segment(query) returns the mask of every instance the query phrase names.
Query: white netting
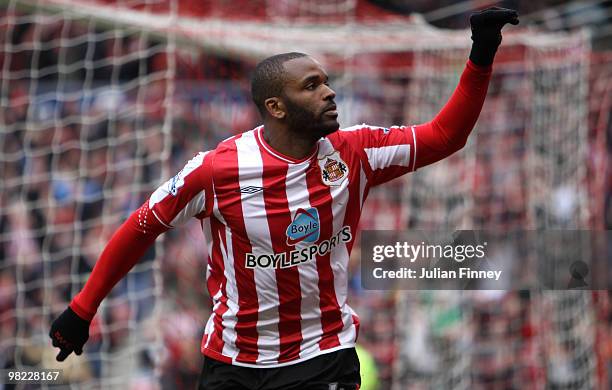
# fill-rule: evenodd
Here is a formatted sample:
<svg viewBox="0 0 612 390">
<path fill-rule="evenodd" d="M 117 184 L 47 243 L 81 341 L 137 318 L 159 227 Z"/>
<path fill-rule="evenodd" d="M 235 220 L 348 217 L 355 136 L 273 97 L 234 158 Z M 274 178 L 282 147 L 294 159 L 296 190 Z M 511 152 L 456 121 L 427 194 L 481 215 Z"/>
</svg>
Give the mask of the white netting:
<svg viewBox="0 0 612 390">
<path fill-rule="evenodd" d="M 83 285 L 103 247 L 118 226 L 168 174 L 163 162 L 168 159 L 170 126 L 169 111 L 173 77 L 173 66 L 157 66 L 154 60 L 171 50 L 170 40 L 154 41 L 142 30 L 130 30 L 107 24 L 103 29 L 93 17 L 76 19 L 67 12 L 34 7 L 23 10 L 18 2 L 10 1 L 0 13 L 0 60 L 2 66 L 0 128 L 0 222 L 0 276 L 2 293 L 0 366 L 4 368 L 34 366 L 63 368 L 65 381 L 82 386 L 113 388 L 139 380 L 155 381 L 154 359 L 160 355 L 161 337 L 149 323 L 157 309 L 161 288 L 154 257 L 160 253 L 161 246 L 150 252 L 114 290 L 102 306 L 91 328 L 91 335 L 83 358 L 71 356 L 65 364 L 57 363 L 48 338 L 50 321 L 58 315 Z"/>
<path fill-rule="evenodd" d="M 587 170 L 590 164 L 588 122 L 588 101 L 590 48 L 588 35 L 579 33 L 563 37 L 542 39 L 534 35 L 529 41 L 505 43 L 496 63 L 494 75 L 484 109 L 465 151 L 408 177 L 405 202 L 411 206 L 408 227 L 415 229 L 492 229 L 504 234 L 520 229 L 597 228 L 601 222 L 596 224 L 590 214 L 597 197 L 590 197 Z M 496 291 L 438 291 L 425 294 L 404 291 L 398 298 L 398 335 L 401 345 L 395 367 L 394 388 L 442 388 L 467 389 L 476 387 L 497 388 L 541 388 L 588 389 L 603 385 L 605 377 L 597 368 L 599 362 L 595 339 L 598 328 L 595 322 L 597 293 L 569 292 L 523 293 Z M 439 97 L 448 95 L 457 82 L 455 64 L 463 59 L 463 53 L 435 50 L 416 53 L 411 110 L 418 122 L 431 117 L 439 107 Z M 415 333 L 411 320 L 414 312 L 421 313 L 422 330 Z M 509 247 L 505 256 L 511 261 L 523 261 L 522 255 Z"/>
</svg>

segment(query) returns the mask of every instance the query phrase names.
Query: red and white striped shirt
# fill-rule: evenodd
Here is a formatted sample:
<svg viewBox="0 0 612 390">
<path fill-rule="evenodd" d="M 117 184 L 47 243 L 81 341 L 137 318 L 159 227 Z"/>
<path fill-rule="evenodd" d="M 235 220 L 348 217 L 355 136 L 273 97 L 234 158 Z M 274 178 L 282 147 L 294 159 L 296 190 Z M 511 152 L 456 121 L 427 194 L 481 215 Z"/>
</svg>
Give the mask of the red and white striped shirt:
<svg viewBox="0 0 612 390">
<path fill-rule="evenodd" d="M 244 366 L 279 366 L 299 362 L 323 353 L 355 346 L 360 321 L 347 302 L 348 262 L 363 203 L 370 187 L 413 170 L 415 165 L 415 135 L 412 127 L 379 128 L 364 125 L 341 130 L 319 141 L 310 156 L 299 161 L 274 151 L 263 139 L 263 126 L 223 141 L 215 150 L 198 154 L 178 174 L 155 191 L 149 201 L 149 207 L 160 222 L 169 228 L 179 225 L 194 216 L 201 218 L 208 245 L 207 287 L 213 300 L 213 312 L 207 324 L 201 347 L 204 354 L 218 360 Z"/>
<path fill-rule="evenodd" d="M 144 204 L 129 217 L 108 242 L 84 287 L 69 305 L 82 319 L 92 320 L 102 300 L 163 232 L 194 217 L 200 218 L 208 244 L 207 288 L 213 301 L 213 312 L 206 326 L 201 348 L 205 355 L 231 364 L 256 367 L 276 367 L 300 362 L 321 354 L 354 346 L 360 321 L 347 302 L 347 266 L 363 204 L 370 188 L 450 155 L 462 147 L 475 124 L 484 102 L 492 68 L 481 68 L 468 61 L 457 88 L 448 102 L 432 121 L 414 126 L 385 128 L 362 125 L 340 130 L 318 141 L 312 154 L 301 161 L 285 156 L 273 150 L 264 140 L 262 126 L 221 142 L 215 150 L 198 154 L 174 177 L 158 188 Z"/>
</svg>

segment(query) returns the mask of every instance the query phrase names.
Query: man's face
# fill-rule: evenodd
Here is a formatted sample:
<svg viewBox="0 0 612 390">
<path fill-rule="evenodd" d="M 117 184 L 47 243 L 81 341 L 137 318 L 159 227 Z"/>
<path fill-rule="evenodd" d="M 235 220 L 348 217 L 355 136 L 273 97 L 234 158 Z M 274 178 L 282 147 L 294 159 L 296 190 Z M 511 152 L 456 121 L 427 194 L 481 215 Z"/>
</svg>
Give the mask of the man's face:
<svg viewBox="0 0 612 390">
<path fill-rule="evenodd" d="M 286 80 L 282 99 L 286 109 L 286 118 L 290 131 L 308 132 L 318 139 L 336 131 L 340 127 L 337 119 L 338 115 L 334 101 L 335 93 L 328 84 L 328 76 L 319 63 L 310 57 L 300 57 L 283 63 L 286 71 Z"/>
</svg>

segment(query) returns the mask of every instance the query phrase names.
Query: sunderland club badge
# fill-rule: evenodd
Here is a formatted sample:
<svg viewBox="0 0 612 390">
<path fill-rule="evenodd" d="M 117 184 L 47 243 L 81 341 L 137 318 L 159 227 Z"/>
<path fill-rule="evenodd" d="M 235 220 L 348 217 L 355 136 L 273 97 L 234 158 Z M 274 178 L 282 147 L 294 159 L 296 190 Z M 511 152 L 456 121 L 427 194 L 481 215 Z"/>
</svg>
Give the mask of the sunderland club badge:
<svg viewBox="0 0 612 390">
<path fill-rule="evenodd" d="M 340 157 L 339 152 L 335 151 L 330 154 L 324 156 L 318 159 L 318 163 L 321 171 L 321 176 L 323 183 L 329 186 L 339 186 L 348 176 L 348 166 Z"/>
</svg>

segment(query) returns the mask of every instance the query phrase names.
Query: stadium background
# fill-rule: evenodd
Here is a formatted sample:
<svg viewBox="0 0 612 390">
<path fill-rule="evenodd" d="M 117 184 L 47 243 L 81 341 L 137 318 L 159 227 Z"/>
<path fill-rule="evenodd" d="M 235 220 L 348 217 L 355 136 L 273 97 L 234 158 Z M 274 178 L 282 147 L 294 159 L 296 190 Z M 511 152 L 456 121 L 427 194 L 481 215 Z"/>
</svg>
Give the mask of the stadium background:
<svg viewBox="0 0 612 390">
<path fill-rule="evenodd" d="M 220 140 L 253 127 L 260 121 L 248 94 L 248 76 L 257 60 L 280 51 L 298 50 L 313 54 L 329 69 L 343 126 L 364 122 L 378 125 L 407 124 L 430 120 L 453 90 L 469 50 L 468 14 L 492 4 L 516 9 L 522 14 L 519 29 L 506 28 L 485 108 L 467 147 L 452 158 L 385 186 L 368 199 L 360 227 L 378 229 L 487 228 L 505 232 L 523 228 L 612 228 L 610 149 L 612 86 L 611 1 L 424 1 L 308 0 L 198 1 L 152 0 L 83 1 L 65 0 L 33 1 L 3 0 L 0 18 L 0 367 L 62 367 L 69 382 L 85 388 L 193 388 L 202 363 L 198 345 L 210 309 L 204 282 L 206 252 L 198 222 L 167 233 L 105 301 L 94 321 L 84 355 L 58 366 L 47 336 L 49 324 L 81 287 L 107 240 L 122 220 L 198 151 L 213 148 Z M 351 263 L 350 302 L 362 319 L 359 344 L 375 358 L 379 389 L 468 388 L 516 388 L 603 389 L 612 387 L 612 312 L 609 292 L 422 292 L 364 291 L 359 281 L 359 252 L 356 246 Z M 506 253 L 511 261 L 521 261 L 520 254 Z"/>
</svg>

